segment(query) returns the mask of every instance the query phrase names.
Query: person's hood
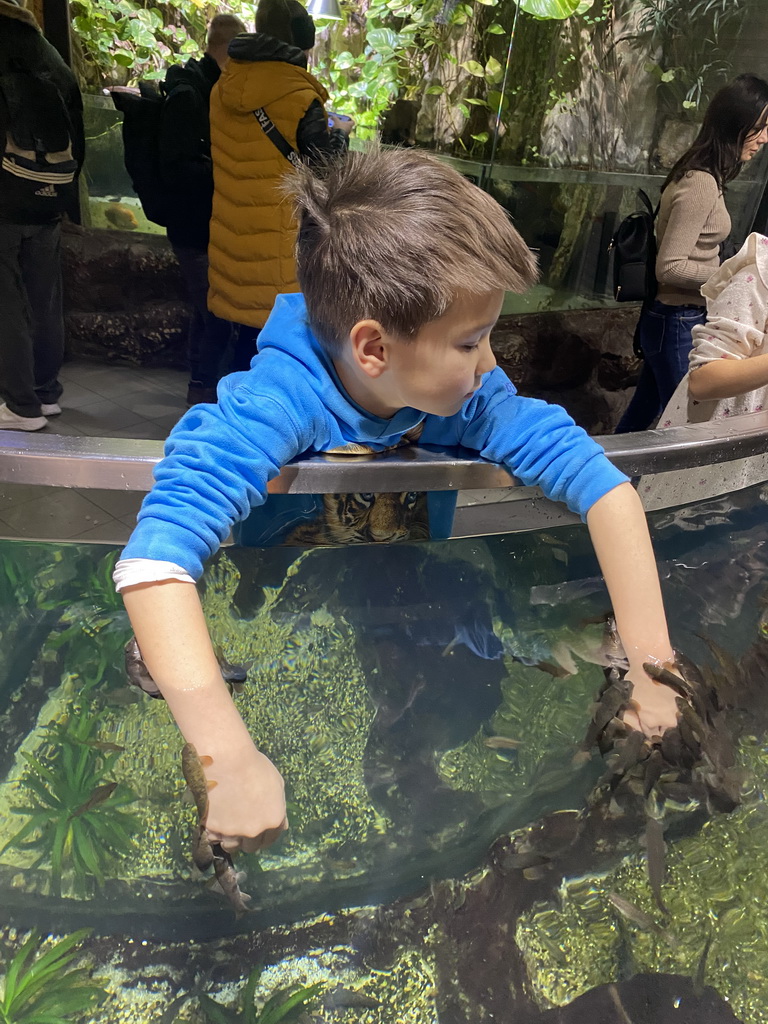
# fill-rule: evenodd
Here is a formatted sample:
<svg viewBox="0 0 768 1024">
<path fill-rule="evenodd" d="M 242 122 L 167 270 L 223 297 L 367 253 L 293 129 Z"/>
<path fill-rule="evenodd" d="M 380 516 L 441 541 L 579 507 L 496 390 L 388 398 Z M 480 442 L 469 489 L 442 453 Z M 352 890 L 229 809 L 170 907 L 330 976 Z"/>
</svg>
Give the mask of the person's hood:
<svg viewBox="0 0 768 1024">
<path fill-rule="evenodd" d="M 272 61 L 279 61 L 291 64 L 306 69 L 307 65 L 306 53 L 294 46 L 264 33 L 244 33 L 233 38 L 228 47 L 228 55 L 232 60 L 247 62 Z"/>
<path fill-rule="evenodd" d="M 259 334 L 257 346 L 259 354 L 254 364 L 258 369 L 258 361 L 262 354 L 268 359 L 270 350 L 278 350 L 302 364 L 304 379 L 310 378 L 313 392 L 321 399 L 323 405 L 340 424 L 346 425 L 345 434 L 361 443 L 386 441 L 391 435 L 398 435 L 414 428 L 424 419 L 424 413 L 408 407 L 399 410 L 389 420 L 377 417 L 363 409 L 348 396 L 340 380 L 332 361 L 313 334 L 309 326 L 304 296 L 299 293 L 279 295 L 266 324 Z"/>
<path fill-rule="evenodd" d="M 5 17 L 20 21 L 40 31 L 40 28 L 32 12 L 26 9 L 26 0 L 0 0 L 0 17 Z"/>
<path fill-rule="evenodd" d="M 250 111 L 280 99 L 299 89 L 305 89 L 309 84 L 324 102 L 328 95 L 321 85 L 306 69 L 306 57 L 303 51 L 270 36 L 259 33 L 239 35 L 232 40 L 228 49 L 229 59 L 219 81 L 219 91 L 223 105 L 237 112 Z"/>
</svg>

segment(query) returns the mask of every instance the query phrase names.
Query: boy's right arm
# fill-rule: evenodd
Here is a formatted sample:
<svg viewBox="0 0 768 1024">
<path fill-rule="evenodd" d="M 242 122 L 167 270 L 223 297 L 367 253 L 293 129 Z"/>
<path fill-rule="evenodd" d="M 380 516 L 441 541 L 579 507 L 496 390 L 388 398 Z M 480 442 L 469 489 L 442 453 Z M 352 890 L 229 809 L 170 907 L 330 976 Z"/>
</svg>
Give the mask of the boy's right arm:
<svg viewBox="0 0 768 1024">
<path fill-rule="evenodd" d="M 227 849 L 257 850 L 270 844 L 287 826 L 282 778 L 270 760 L 256 748 L 222 678 L 207 629 L 196 587 L 188 582 L 169 580 L 126 587 L 122 595 L 146 666 L 161 691 L 186 741 L 193 744 L 200 756 L 210 756 L 213 763 L 206 770 L 207 780 L 217 783 L 209 792 L 208 835 Z"/>
</svg>

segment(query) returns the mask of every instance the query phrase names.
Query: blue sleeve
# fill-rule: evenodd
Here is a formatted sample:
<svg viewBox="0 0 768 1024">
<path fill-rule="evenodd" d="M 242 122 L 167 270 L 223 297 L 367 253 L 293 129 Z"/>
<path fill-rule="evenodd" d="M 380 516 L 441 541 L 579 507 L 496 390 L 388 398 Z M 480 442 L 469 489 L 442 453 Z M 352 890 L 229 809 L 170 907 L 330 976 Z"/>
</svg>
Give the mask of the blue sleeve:
<svg viewBox="0 0 768 1024">
<path fill-rule="evenodd" d="M 143 502 L 138 522 L 121 557 L 170 561 L 186 569 L 195 580 L 201 576 L 205 560 L 216 551 L 233 526 L 266 500 L 268 481 L 277 475 L 285 464 L 311 446 L 316 424 L 307 396 L 301 395 L 302 402 L 278 402 L 275 393 L 263 394 L 260 384 L 253 371 L 230 376 L 219 385 L 219 404 L 194 406 L 177 424 L 166 443 L 165 456 L 155 469 L 155 484 Z"/>
<path fill-rule="evenodd" d="M 577 425 L 562 407 L 539 400 L 520 396 L 502 370 L 497 368 L 486 377 L 480 390 L 457 416 L 431 424 L 422 435 L 422 443 L 458 444 L 478 452 L 482 457 L 505 466 L 524 486 L 538 485 L 548 498 L 565 503 L 570 509 L 584 518 L 592 505 L 609 491 L 629 479 L 608 460 L 602 447 Z"/>
</svg>

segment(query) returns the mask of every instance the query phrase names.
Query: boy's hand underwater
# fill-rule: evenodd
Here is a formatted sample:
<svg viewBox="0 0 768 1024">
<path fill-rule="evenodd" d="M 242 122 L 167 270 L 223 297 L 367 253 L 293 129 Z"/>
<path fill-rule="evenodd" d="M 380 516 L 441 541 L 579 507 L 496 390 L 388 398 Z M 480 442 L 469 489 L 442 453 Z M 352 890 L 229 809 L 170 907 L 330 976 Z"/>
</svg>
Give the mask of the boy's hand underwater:
<svg viewBox="0 0 768 1024">
<path fill-rule="evenodd" d="M 224 750 L 206 750 L 213 763 L 205 769 L 207 781 L 216 783 L 209 791 L 206 829 L 209 839 L 229 852 L 241 849 L 245 852 L 255 852 L 272 844 L 288 826 L 285 803 L 283 779 L 271 761 L 249 741 L 229 746 Z"/>
<path fill-rule="evenodd" d="M 678 693 L 670 686 L 654 681 L 641 669 L 629 670 L 627 677 L 633 685 L 632 699 L 634 704 L 623 714 L 623 721 L 629 726 L 640 731 L 649 739 L 655 736 L 661 737 L 666 729 L 677 726 L 679 711 L 677 704 Z"/>
</svg>

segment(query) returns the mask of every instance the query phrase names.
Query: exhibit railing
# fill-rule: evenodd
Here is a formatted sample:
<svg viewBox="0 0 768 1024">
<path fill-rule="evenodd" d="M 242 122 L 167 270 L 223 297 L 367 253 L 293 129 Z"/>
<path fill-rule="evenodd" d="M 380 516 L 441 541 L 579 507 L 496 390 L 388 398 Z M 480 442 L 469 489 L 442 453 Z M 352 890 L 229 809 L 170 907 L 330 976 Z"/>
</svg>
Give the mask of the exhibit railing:
<svg viewBox="0 0 768 1024">
<path fill-rule="evenodd" d="M 513 532 L 575 522 L 577 518 L 561 505 L 544 498 L 538 488 L 520 485 L 505 468 L 484 460 L 467 451 L 418 446 L 370 456 L 312 455 L 288 464 L 268 485 L 271 494 L 387 493 L 413 491 L 459 491 L 451 536 L 460 537 Z M 9 432 L 0 439 L 0 483 L 72 488 L 146 492 L 152 485 L 154 467 L 162 457 L 163 442 L 130 439 L 37 435 Z M 630 478 L 702 468 L 690 495 L 678 495 L 676 505 L 722 493 L 723 464 L 739 459 L 761 456 L 768 452 L 768 412 L 760 412 L 713 424 L 700 424 L 597 438 L 611 461 Z"/>
</svg>

